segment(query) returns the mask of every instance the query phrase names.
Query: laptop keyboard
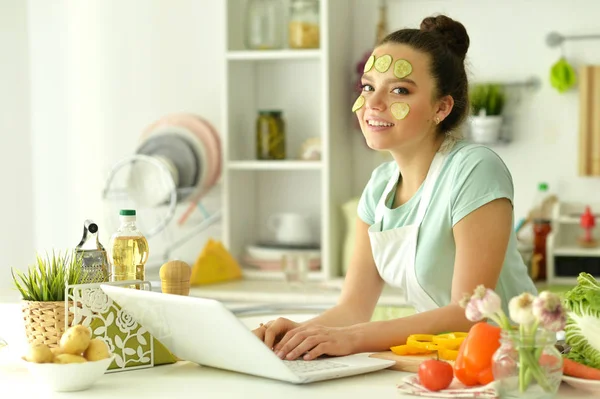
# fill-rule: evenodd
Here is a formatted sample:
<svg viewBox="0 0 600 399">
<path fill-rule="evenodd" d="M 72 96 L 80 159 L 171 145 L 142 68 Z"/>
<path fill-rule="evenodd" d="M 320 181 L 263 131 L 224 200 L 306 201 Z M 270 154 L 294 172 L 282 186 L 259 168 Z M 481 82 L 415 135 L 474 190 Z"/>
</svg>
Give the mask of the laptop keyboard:
<svg viewBox="0 0 600 399">
<path fill-rule="evenodd" d="M 324 360 L 314 360 L 308 361 L 299 359 L 297 360 L 284 360 L 284 362 L 293 372 L 298 373 L 308 373 L 318 371 L 334 369 L 348 367 L 348 365 Z"/>
</svg>

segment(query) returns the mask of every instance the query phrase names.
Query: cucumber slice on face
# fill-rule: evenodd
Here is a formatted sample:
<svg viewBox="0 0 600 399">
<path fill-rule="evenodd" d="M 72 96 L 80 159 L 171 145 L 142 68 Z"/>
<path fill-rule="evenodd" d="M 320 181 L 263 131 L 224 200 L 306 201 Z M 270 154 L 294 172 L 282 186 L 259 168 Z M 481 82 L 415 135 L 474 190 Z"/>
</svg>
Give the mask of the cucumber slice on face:
<svg viewBox="0 0 600 399">
<path fill-rule="evenodd" d="M 412 71 L 412 66 L 408 61 L 403 59 L 398 59 L 394 64 L 394 74 L 397 78 L 401 79 L 409 75 Z"/>
<path fill-rule="evenodd" d="M 393 103 L 390 108 L 392 114 L 396 119 L 400 120 L 405 118 L 408 114 L 410 110 L 410 106 L 406 103 Z"/>
<path fill-rule="evenodd" d="M 356 112 L 358 110 L 363 106 L 365 102 L 365 98 L 363 96 L 359 96 L 356 100 L 352 107 L 352 112 Z"/>
<path fill-rule="evenodd" d="M 375 62 L 375 56 L 373 55 L 371 55 L 365 64 L 364 69 L 364 73 L 365 73 L 369 72 L 372 68 Z"/>
<path fill-rule="evenodd" d="M 375 62 L 375 69 L 380 72 L 383 73 L 387 71 L 391 65 L 392 61 L 392 57 L 390 55 L 386 54 L 382 56 L 377 58 Z"/>
</svg>

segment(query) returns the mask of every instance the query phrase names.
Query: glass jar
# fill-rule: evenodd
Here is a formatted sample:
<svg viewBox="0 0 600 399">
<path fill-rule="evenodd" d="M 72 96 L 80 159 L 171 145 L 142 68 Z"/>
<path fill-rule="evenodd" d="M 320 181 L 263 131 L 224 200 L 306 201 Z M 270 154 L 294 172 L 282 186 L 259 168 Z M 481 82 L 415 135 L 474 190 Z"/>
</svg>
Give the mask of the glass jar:
<svg viewBox="0 0 600 399">
<path fill-rule="evenodd" d="M 320 48 L 320 31 L 319 8 L 319 0 L 292 0 L 290 14 L 290 18 L 288 28 L 288 39 L 290 48 L 299 49 Z"/>
<path fill-rule="evenodd" d="M 282 111 L 276 110 L 265 110 L 260 111 L 256 123 L 256 155 L 258 160 L 280 160 L 285 159 L 286 155 L 285 142 L 285 124 L 282 115 Z"/>
<path fill-rule="evenodd" d="M 284 19 L 283 8 L 282 4 L 280 0 L 249 0 L 247 6 L 246 12 L 245 35 L 245 44 L 248 49 L 263 50 L 278 49 L 282 47 L 283 35 L 282 25 L 281 21 Z"/>
<path fill-rule="evenodd" d="M 495 353 L 492 360 L 492 368 L 495 381 L 499 382 L 498 388 L 502 398 L 553 398 L 557 393 L 561 382 L 563 361 L 560 353 L 556 347 L 556 333 L 541 329 L 538 329 L 534 334 L 522 336 L 518 331 L 502 331 L 501 340 L 501 345 Z"/>
</svg>

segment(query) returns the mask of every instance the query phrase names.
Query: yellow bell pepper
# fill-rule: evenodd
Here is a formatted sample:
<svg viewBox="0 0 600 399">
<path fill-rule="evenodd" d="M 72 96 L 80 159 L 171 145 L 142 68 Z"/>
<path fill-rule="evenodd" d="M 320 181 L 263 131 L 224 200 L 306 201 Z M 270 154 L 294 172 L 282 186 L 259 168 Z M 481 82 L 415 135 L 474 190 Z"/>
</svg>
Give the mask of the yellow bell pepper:
<svg viewBox="0 0 600 399">
<path fill-rule="evenodd" d="M 413 347 L 408 345 L 398 345 L 400 346 L 395 346 L 390 348 L 390 350 L 394 353 L 398 355 L 414 355 L 429 354 L 433 352 L 433 351 L 428 350 L 420 348 Z"/>
<path fill-rule="evenodd" d="M 457 350 L 466 337 L 469 333 L 455 332 L 453 333 L 441 334 L 433 337 L 432 342 L 438 345 L 438 347 L 448 349 Z"/>
<path fill-rule="evenodd" d="M 448 360 L 455 361 L 458 355 L 458 350 L 449 349 L 443 348 L 439 348 L 438 351 L 439 358 L 444 360 Z"/>
<path fill-rule="evenodd" d="M 438 344 L 432 342 L 435 335 L 427 334 L 415 334 L 411 335 L 407 338 L 407 345 L 416 348 L 427 350 L 434 351 L 438 349 Z"/>
</svg>

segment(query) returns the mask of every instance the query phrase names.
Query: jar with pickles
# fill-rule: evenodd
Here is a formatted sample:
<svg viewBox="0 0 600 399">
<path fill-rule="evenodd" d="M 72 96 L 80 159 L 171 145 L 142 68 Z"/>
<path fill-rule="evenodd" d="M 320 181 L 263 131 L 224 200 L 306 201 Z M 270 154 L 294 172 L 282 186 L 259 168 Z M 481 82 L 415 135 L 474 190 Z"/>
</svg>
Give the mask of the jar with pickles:
<svg viewBox="0 0 600 399">
<path fill-rule="evenodd" d="M 295 49 L 314 49 L 320 47 L 320 32 L 319 9 L 319 0 L 292 0 L 291 5 L 288 29 L 288 35 L 289 47 Z"/>
<path fill-rule="evenodd" d="M 258 160 L 281 160 L 286 158 L 285 123 L 282 116 L 282 111 L 278 110 L 261 110 L 256 121 L 256 156 Z"/>
</svg>

